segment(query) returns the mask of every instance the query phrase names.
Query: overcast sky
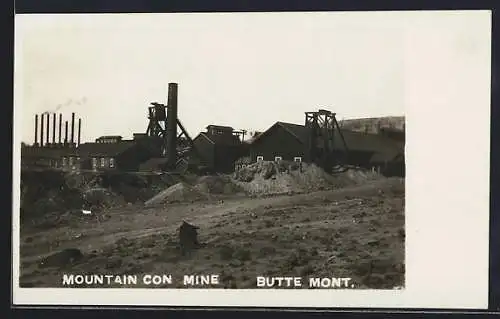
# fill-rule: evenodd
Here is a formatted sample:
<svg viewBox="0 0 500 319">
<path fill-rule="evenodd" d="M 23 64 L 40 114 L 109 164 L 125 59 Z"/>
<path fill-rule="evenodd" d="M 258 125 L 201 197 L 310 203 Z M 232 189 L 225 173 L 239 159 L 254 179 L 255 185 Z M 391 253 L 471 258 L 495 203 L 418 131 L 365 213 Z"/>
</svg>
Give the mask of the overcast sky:
<svg viewBox="0 0 500 319">
<path fill-rule="evenodd" d="M 421 15 L 417 12 L 376 12 L 353 13 L 260 13 L 184 14 L 16 15 L 16 44 L 15 63 L 16 107 L 22 107 L 22 140 L 30 143 L 34 140 L 34 113 L 59 110 L 67 120 L 73 111 L 82 119 L 82 141 L 92 140 L 101 135 L 120 135 L 130 138 L 133 132 L 145 132 L 148 122 L 146 117 L 148 104 L 154 101 L 166 103 L 168 82 L 179 83 L 179 118 L 193 138 L 208 124 L 228 125 L 237 129 L 264 130 L 277 121 L 303 124 L 305 112 L 325 108 L 337 113 L 338 119 L 364 117 L 404 115 L 405 67 L 409 62 L 408 42 L 421 25 L 436 24 L 435 32 L 469 38 L 462 47 L 473 44 L 474 33 L 469 32 L 458 14 L 448 13 L 448 23 L 439 22 L 443 15 Z"/>
</svg>

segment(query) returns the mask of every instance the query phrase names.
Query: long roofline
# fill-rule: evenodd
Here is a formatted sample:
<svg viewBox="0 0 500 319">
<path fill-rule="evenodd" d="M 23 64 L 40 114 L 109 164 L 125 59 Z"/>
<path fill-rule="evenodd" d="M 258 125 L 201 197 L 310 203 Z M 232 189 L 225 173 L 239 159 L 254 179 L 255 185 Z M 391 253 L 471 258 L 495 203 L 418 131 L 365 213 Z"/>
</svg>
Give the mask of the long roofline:
<svg viewBox="0 0 500 319">
<path fill-rule="evenodd" d="M 289 125 L 295 125 L 303 127 L 305 130 L 305 126 L 303 125 L 292 123 L 283 122 L 277 121 L 279 122 L 276 122 L 266 130 L 260 134 L 251 141 L 251 144 L 253 144 L 259 141 L 263 136 L 268 134 L 268 133 L 273 127 L 278 126 L 282 127 L 284 129 L 294 137 L 301 143 L 303 143 L 303 141 L 293 132 L 286 127 L 287 123 Z"/>
</svg>

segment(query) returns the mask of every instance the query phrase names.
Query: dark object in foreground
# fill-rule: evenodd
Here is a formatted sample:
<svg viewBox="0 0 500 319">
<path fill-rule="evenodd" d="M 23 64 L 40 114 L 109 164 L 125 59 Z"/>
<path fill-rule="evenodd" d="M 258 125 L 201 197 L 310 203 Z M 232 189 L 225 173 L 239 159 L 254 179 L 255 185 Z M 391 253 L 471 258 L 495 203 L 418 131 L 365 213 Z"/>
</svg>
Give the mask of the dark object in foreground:
<svg viewBox="0 0 500 319">
<path fill-rule="evenodd" d="M 184 255 L 187 252 L 191 251 L 199 246 L 197 235 L 198 236 L 197 230 L 200 228 L 184 221 L 180 227 L 179 232 L 179 240 L 181 253 Z"/>
<path fill-rule="evenodd" d="M 52 267 L 63 267 L 67 265 L 71 264 L 82 259 L 83 255 L 79 249 L 73 248 L 69 248 L 55 253 L 42 259 L 39 264 L 39 267 L 43 268 Z"/>
</svg>

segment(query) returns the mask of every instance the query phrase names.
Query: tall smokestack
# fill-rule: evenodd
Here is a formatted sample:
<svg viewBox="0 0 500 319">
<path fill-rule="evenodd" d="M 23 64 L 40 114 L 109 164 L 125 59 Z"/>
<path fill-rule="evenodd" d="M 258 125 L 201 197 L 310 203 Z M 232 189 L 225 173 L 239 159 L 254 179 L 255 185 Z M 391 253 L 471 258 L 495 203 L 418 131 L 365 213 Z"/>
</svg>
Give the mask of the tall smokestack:
<svg viewBox="0 0 500 319">
<path fill-rule="evenodd" d="M 67 145 L 68 143 L 68 121 L 65 121 L 65 135 L 64 144 Z"/>
<path fill-rule="evenodd" d="M 49 143 L 50 126 L 50 115 L 48 112 L 46 115 L 46 145 L 50 144 Z"/>
<path fill-rule="evenodd" d="M 59 117 L 59 126 L 58 143 L 61 144 L 62 132 L 62 115 L 60 112 Z"/>
<path fill-rule="evenodd" d="M 38 145 L 38 114 L 36 114 L 35 117 L 35 139 L 34 143 L 35 141 L 35 146 Z"/>
<path fill-rule="evenodd" d="M 174 168 L 176 164 L 177 156 L 176 150 L 177 140 L 177 117 L 178 83 L 169 83 L 168 86 L 167 116 L 167 129 L 166 127 L 167 135 L 167 163 L 169 168 Z"/>
<path fill-rule="evenodd" d="M 78 121 L 78 125 L 77 140 L 78 146 L 80 145 L 81 133 L 81 118 L 79 118 Z"/>
<path fill-rule="evenodd" d="M 44 142 L 44 115 L 42 112 L 41 116 L 40 131 L 40 146 L 43 146 Z"/>
<path fill-rule="evenodd" d="M 71 145 L 75 144 L 74 143 L 74 132 L 75 126 L 74 128 L 75 124 L 75 114 L 73 111 L 71 121 Z"/>
<path fill-rule="evenodd" d="M 55 139 L 56 133 L 56 115 L 57 114 L 53 113 L 53 119 L 52 136 L 52 143 L 55 144 L 56 138 Z"/>
</svg>

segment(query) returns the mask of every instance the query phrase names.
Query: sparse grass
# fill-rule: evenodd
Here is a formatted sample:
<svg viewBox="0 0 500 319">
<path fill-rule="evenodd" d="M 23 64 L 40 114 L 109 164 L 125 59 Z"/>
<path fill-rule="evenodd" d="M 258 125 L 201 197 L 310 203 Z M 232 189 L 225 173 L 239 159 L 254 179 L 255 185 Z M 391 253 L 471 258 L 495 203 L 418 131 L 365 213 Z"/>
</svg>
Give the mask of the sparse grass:
<svg viewBox="0 0 500 319">
<path fill-rule="evenodd" d="M 331 244 L 333 241 L 331 235 L 327 234 L 326 233 L 324 237 L 320 237 L 318 240 L 320 244 L 325 245 Z"/>
<path fill-rule="evenodd" d="M 120 268 L 122 265 L 122 259 L 110 259 L 106 264 L 106 269 L 109 270 L 114 270 Z"/>
<path fill-rule="evenodd" d="M 251 254 L 250 250 L 246 249 L 238 249 L 234 252 L 233 257 L 241 261 L 247 261 L 251 259 Z"/>
<path fill-rule="evenodd" d="M 310 255 L 314 257 L 318 256 L 319 252 L 318 253 L 318 248 L 314 247 L 311 247 L 309 253 Z"/>
<path fill-rule="evenodd" d="M 48 231 L 41 231 L 34 237 L 33 233 L 24 232 L 21 243 L 21 258 L 30 257 L 37 253 L 34 248 L 57 247 L 56 242 L 62 242 L 62 246 L 72 242 L 67 236 L 76 231 L 82 234 L 76 246 L 84 248 L 91 245 L 96 252 L 72 270 L 82 272 L 142 273 L 149 271 L 171 271 L 174 276 L 185 273 L 221 273 L 221 287 L 255 288 L 255 275 L 275 275 L 292 274 L 306 276 L 327 276 L 333 273 L 351 275 L 360 288 L 378 288 L 403 285 L 404 267 L 401 251 L 404 246 L 404 216 L 401 212 L 401 199 L 394 199 L 387 190 L 384 194 L 383 207 L 379 203 L 380 195 L 369 189 L 368 193 L 356 194 L 351 198 L 363 198 L 366 204 L 349 206 L 342 203 L 345 195 L 306 194 L 280 198 L 238 199 L 235 206 L 228 200 L 216 207 L 209 205 L 187 203 L 146 210 L 135 208 L 126 213 L 118 212 L 110 215 L 112 219 L 102 222 L 97 232 L 95 223 L 71 224 L 71 231 L 55 228 Z M 208 243 L 190 256 L 182 256 L 178 247 L 176 228 L 184 217 L 195 221 L 200 226 L 199 235 Z M 60 271 L 38 273 L 31 267 L 23 272 L 29 274 L 22 280 L 25 284 L 39 281 L 57 286 L 60 278 Z M 150 233 L 156 226 L 159 231 L 147 236 L 140 235 L 144 229 Z M 364 221 L 364 223 L 352 223 L 353 217 Z M 114 263 L 117 258 L 123 260 L 123 264 Z M 25 238 L 35 237 L 29 244 Z M 263 201 L 257 206 L 251 201 Z M 302 195 L 305 201 L 297 200 Z M 340 203 L 335 208 L 333 202 Z M 112 243 L 117 237 L 122 239 Z M 228 210 L 235 214 L 227 215 Z M 318 196 L 316 200 L 310 196 Z"/>
<path fill-rule="evenodd" d="M 285 270 L 291 270 L 297 267 L 306 265 L 314 258 L 309 254 L 307 250 L 301 248 L 293 250 L 286 259 L 284 266 Z"/>
<path fill-rule="evenodd" d="M 300 276 L 307 276 L 314 273 L 314 267 L 311 265 L 307 265 L 303 267 L 302 267 L 299 272 Z"/>
<path fill-rule="evenodd" d="M 219 250 L 219 254 L 221 259 L 224 260 L 229 260 L 233 258 L 234 250 L 235 249 L 229 246 L 222 246 Z"/>
<path fill-rule="evenodd" d="M 270 228 L 274 226 L 274 222 L 271 220 L 265 220 L 264 223 L 264 227 L 266 228 Z"/>
<path fill-rule="evenodd" d="M 370 241 L 366 244 L 370 247 L 379 247 L 380 243 L 378 240 L 372 240 Z"/>
<path fill-rule="evenodd" d="M 382 225 L 382 223 L 377 219 L 373 219 L 370 221 L 370 225 L 371 225 L 375 227 L 381 227 Z"/>
<path fill-rule="evenodd" d="M 338 233 L 343 234 L 348 233 L 350 229 L 349 227 L 343 226 L 344 227 L 340 227 L 338 230 Z"/>
<path fill-rule="evenodd" d="M 268 257 L 276 253 L 276 248 L 272 246 L 265 246 L 260 248 L 258 255 L 259 258 Z"/>
</svg>

